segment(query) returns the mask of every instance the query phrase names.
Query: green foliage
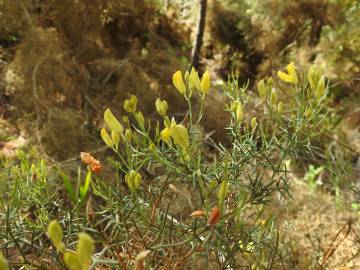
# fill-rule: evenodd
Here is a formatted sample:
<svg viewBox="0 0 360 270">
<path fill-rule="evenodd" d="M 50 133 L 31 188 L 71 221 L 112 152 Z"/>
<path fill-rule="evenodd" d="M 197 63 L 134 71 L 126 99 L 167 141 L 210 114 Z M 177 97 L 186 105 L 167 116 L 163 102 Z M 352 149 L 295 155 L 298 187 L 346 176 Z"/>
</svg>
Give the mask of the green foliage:
<svg viewBox="0 0 360 270">
<path fill-rule="evenodd" d="M 31 265 L 21 245 L 27 235 L 32 240 L 24 243 L 41 258 L 45 257 L 56 265 L 66 265 L 69 269 L 84 270 L 99 264 L 127 268 L 132 267 L 136 256 L 135 265 L 143 265 L 145 258 L 150 266 L 160 264 L 165 267 L 175 267 L 179 261 L 172 259 L 171 252 L 188 257 L 182 262 L 184 267 L 190 267 L 193 260 L 203 260 L 205 264 L 215 263 L 221 268 L 238 268 L 244 266 L 256 268 L 271 268 L 275 260 L 279 238 L 277 214 L 269 214 L 267 210 L 277 193 L 282 198 L 290 197 L 288 160 L 295 160 L 299 157 L 312 156 L 321 150 L 315 147 L 327 122 L 328 87 L 320 81 L 324 77 L 297 71 L 293 62 L 286 67 L 287 72 L 279 72 L 280 82 L 272 78 L 260 82 L 258 86 L 261 102 L 258 108 L 261 117 L 248 110 L 256 92 L 248 90 L 248 85 L 240 85 L 237 76 L 230 76 L 223 90 L 228 99 L 222 106 L 231 118 L 224 133 L 229 141 L 229 145 L 216 144 L 214 156 L 209 157 L 200 126 L 204 113 L 203 104 L 210 89 L 210 76 L 206 72 L 199 87 L 196 86 L 197 76 L 184 76 L 178 71 L 174 81 L 175 86 L 182 94 L 181 100 L 188 104 L 188 114 L 182 121 L 168 114 L 164 101 L 153 105 L 164 121 L 155 123 L 140 111 L 135 97 L 125 101 L 128 114 L 122 118 L 125 126 L 107 109 L 103 118 L 110 132 L 119 136 L 102 137 L 114 155 L 110 160 L 114 168 L 114 177 L 107 179 L 90 171 L 99 173 L 102 165 L 88 153 L 81 153 L 81 160 L 89 166 L 84 183 L 80 185 L 81 173 L 80 168 L 78 175 L 78 188 L 74 189 L 68 176 L 61 174 L 66 193 L 63 198 L 49 186 L 49 176 L 45 162 L 31 163 L 24 153 L 19 153 L 19 164 L 13 167 L 9 184 L 8 199 L 1 205 L 5 210 L 0 219 L 0 237 L 8 240 L 0 247 L 6 251 L 15 248 L 20 252 L 24 264 Z M 19 211 L 30 204 L 35 205 L 34 217 L 30 219 L 18 219 Z M 311 167 L 305 179 L 313 183 L 319 171 Z M 48 236 L 57 250 L 51 249 L 51 244 L 42 239 L 48 225 Z M 123 255 L 121 262 L 117 259 L 119 255 L 118 250 L 126 247 L 130 255 Z M 291 98 L 283 99 L 284 93 L 278 85 L 291 90 Z M 200 111 L 192 110 L 196 96 L 200 97 Z M 91 234 L 102 249 L 95 251 L 94 240 L 87 233 Z M 84 202 L 90 191 L 92 195 L 85 206 Z M 64 204 L 67 199 L 73 200 L 74 205 Z M 44 267 L 44 260 L 34 265 Z M 158 260 L 170 252 L 165 261 Z M 76 234 L 79 240 L 74 248 Z M 279 109 L 280 102 L 286 105 Z M 56 211 L 49 207 L 56 205 Z M 324 88 L 319 91 L 318 85 Z"/>
<path fill-rule="evenodd" d="M 321 172 L 323 172 L 324 168 L 325 167 L 320 167 L 316 168 L 312 165 L 309 165 L 308 171 L 306 173 L 304 177 L 304 181 L 308 183 L 311 190 L 314 191 L 315 191 L 316 187 L 323 184 L 321 181 L 318 181 L 318 177 Z"/>
</svg>

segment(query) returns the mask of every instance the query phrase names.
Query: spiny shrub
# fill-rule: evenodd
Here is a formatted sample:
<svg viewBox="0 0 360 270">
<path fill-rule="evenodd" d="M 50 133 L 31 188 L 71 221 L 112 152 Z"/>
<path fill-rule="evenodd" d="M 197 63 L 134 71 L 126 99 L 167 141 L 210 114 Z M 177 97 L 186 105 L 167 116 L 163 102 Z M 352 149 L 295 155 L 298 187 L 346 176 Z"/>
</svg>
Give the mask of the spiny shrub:
<svg viewBox="0 0 360 270">
<path fill-rule="evenodd" d="M 217 154 L 210 158 L 201 133 L 200 124 L 203 114 L 203 104 L 210 87 L 210 77 L 207 71 L 203 74 L 201 81 L 197 72 L 194 68 L 183 76 L 180 70 L 173 74 L 173 83 L 188 105 L 188 112 L 186 118 L 179 121 L 167 114 L 167 101 L 158 99 L 155 105 L 157 111 L 163 120 L 162 124 L 158 123 L 154 126 L 137 108 L 138 99 L 134 96 L 124 102 L 124 110 L 130 114 L 122 118 L 124 127 L 108 108 L 103 116 L 107 127 L 101 130 L 101 135 L 106 145 L 114 151 L 117 157 L 113 162 L 120 181 L 125 184 L 129 192 L 119 194 L 119 199 L 124 206 L 120 221 L 122 234 L 128 237 L 132 234 L 126 227 L 131 226 L 142 236 L 143 247 L 152 251 L 153 263 L 171 249 L 180 248 L 191 254 L 202 256 L 206 263 L 214 262 L 223 269 L 230 267 L 238 268 L 245 260 L 252 267 L 268 267 L 272 261 L 268 256 L 273 256 L 270 246 L 276 237 L 274 216 L 264 215 L 264 206 L 270 203 L 275 193 L 285 196 L 289 195 L 288 171 L 286 160 L 296 159 L 298 155 L 310 155 L 316 150 L 312 145 L 321 132 L 326 115 L 327 91 L 326 81 L 320 70 L 313 65 L 306 74 L 296 72 L 294 64 L 290 63 L 286 68 L 286 72 L 279 71 L 278 76 L 281 84 L 285 84 L 292 97 L 282 101 L 281 92 L 275 87 L 273 77 L 258 83 L 258 93 L 262 101 L 257 109 L 262 112 L 261 120 L 247 113 L 247 103 L 252 94 L 245 86 L 240 87 L 235 76 L 230 76 L 224 90 L 229 99 L 223 108 L 232 116 L 224 135 L 230 137 L 231 147 L 216 144 Z M 171 213 L 172 204 L 190 205 L 190 210 L 179 211 L 176 215 Z M 200 94 L 200 112 L 193 112 L 193 96 Z M 182 198 L 177 200 L 168 193 L 173 192 L 183 194 Z M 180 189 L 185 187 L 191 195 L 186 197 Z M 99 189 L 95 189 L 95 195 L 105 196 Z M 152 175 L 154 167 L 159 174 Z M 170 196 L 172 201 L 166 200 Z"/>
<path fill-rule="evenodd" d="M 37 266 L 43 266 L 47 262 L 76 269 L 93 269 L 98 266 L 119 267 L 123 269 L 145 269 L 145 259 L 150 269 L 192 268 L 227 269 L 238 269 L 245 266 L 255 269 L 271 268 L 275 262 L 279 237 L 276 224 L 277 213 L 270 213 L 267 206 L 278 198 L 290 197 L 288 161 L 312 154 L 319 150 L 314 145 L 326 124 L 327 119 L 328 87 L 320 69 L 313 65 L 307 73 L 296 71 L 294 64 L 290 62 L 285 71 L 278 71 L 279 80 L 272 78 L 262 79 L 257 86 L 257 91 L 250 92 L 247 85 L 240 86 L 237 76 L 231 75 L 222 88 L 229 101 L 221 105 L 231 116 L 224 134 L 231 144 L 225 145 L 216 143 L 202 132 L 201 124 L 204 113 L 203 106 L 211 87 L 211 77 L 207 71 L 200 77 L 194 68 L 184 74 L 180 71 L 175 72 L 172 79 L 175 87 L 188 107 L 188 112 L 183 120 L 168 114 L 168 103 L 164 100 L 157 99 L 154 107 L 163 121 L 155 123 L 138 109 L 138 98 L 134 96 L 124 102 L 124 109 L 128 114 L 118 119 L 108 108 L 104 114 L 105 127 L 101 131 L 101 136 L 107 147 L 115 153 L 108 158 L 115 170 L 115 177 L 107 180 L 103 164 L 88 153 L 81 153 L 81 159 L 88 167 L 87 184 L 69 194 L 74 203 L 74 208 L 65 205 L 57 193 L 50 194 L 43 161 L 39 166 L 31 166 L 27 160 L 22 160 L 22 172 L 14 183 L 21 188 L 19 198 L 36 199 L 39 215 L 30 220 L 16 218 L 16 213 L 22 205 L 20 201 L 8 201 L 6 215 L 1 215 L 0 226 L 6 230 L 0 230 L 2 238 L 7 240 L 1 246 L 6 256 L 13 249 L 21 249 L 22 235 L 28 235 L 35 255 L 47 257 L 47 261 L 35 259 Z M 59 211 L 54 212 L 40 207 L 44 201 L 38 192 L 31 192 L 43 190 L 48 201 L 44 206 L 56 203 Z M 56 249 L 50 249 L 51 245 L 43 239 L 44 230 L 49 222 L 56 218 L 60 222 L 52 221 L 48 227 L 48 235 Z M 80 231 L 79 241 L 75 252 L 65 248 L 74 246 L 74 238 Z M 19 250 L 26 265 L 32 265 L 24 250 Z M 256 101 L 256 115 L 250 112 L 250 103 Z M 87 193 L 93 194 L 87 198 L 86 213 L 82 213 L 85 199 Z M 86 241 L 84 257 L 80 251 L 82 241 Z M 15 228 L 9 230 L 9 221 Z M 200 106 L 193 106 L 198 99 Z M 25 176 L 28 181 L 20 182 Z"/>
</svg>

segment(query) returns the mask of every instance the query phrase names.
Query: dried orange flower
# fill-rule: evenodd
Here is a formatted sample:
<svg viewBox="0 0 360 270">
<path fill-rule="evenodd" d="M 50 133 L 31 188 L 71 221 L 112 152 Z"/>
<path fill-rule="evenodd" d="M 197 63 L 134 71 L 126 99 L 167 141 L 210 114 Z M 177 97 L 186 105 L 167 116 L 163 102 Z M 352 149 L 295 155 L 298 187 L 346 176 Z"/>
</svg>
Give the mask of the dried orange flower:
<svg viewBox="0 0 360 270">
<path fill-rule="evenodd" d="M 196 218 L 200 217 L 205 216 L 205 212 L 202 210 L 197 210 L 193 212 L 190 214 L 190 217 L 194 217 Z"/>
<path fill-rule="evenodd" d="M 81 161 L 86 164 L 89 165 L 91 171 L 95 173 L 95 174 L 99 174 L 102 170 L 103 168 L 99 160 L 95 159 L 90 153 L 85 152 L 81 152 L 80 155 Z"/>
<path fill-rule="evenodd" d="M 218 220 L 219 222 L 220 216 L 220 209 L 217 207 L 216 207 L 212 209 L 208 219 L 208 225 L 212 226 L 216 224 L 217 224 Z"/>
</svg>

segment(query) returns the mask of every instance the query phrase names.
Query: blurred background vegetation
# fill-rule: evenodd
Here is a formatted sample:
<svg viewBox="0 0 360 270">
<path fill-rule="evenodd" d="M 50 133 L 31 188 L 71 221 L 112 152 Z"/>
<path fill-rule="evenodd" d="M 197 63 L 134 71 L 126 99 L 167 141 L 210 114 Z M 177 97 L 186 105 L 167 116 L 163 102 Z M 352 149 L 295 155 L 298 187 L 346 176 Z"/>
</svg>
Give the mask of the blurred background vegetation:
<svg viewBox="0 0 360 270">
<path fill-rule="evenodd" d="M 63 161 L 77 155 L 81 149 L 97 149 L 98 131 L 102 124 L 100 117 L 105 108 L 109 107 L 117 113 L 121 114 L 123 100 L 133 94 L 141 96 L 140 106 L 144 112 L 150 114 L 155 100 L 159 96 L 169 100 L 171 112 L 181 114 L 185 108 L 177 101 L 178 97 L 171 89 L 169 79 L 174 70 L 187 68 L 190 61 L 190 54 L 195 36 L 199 1 L 189 0 L 162 1 L 158 0 L 85 1 L 27 0 L 20 1 L 2 0 L 0 4 L 0 70 L 1 74 L 0 97 L 2 124 L 1 141 L 5 142 L 12 137 L 20 136 L 33 145 L 40 146 L 42 153 L 56 161 Z M 205 30 L 200 56 L 200 70 L 208 69 L 220 84 L 232 72 L 238 73 L 243 83 L 249 79 L 253 82 L 270 74 L 292 59 L 299 68 L 308 67 L 312 61 L 323 67 L 327 75 L 331 80 L 336 101 L 349 97 L 353 98 L 359 90 L 360 55 L 359 28 L 360 21 L 358 1 L 333 0 L 312 0 L 290 1 L 271 0 L 263 1 L 229 0 L 208 0 Z M 216 131 L 224 126 L 222 107 L 212 106 L 224 97 L 214 91 L 207 105 L 208 111 L 205 129 L 210 132 L 215 131 L 214 138 L 220 139 Z"/>
<path fill-rule="evenodd" d="M 175 70 L 185 70 L 189 67 L 191 52 L 195 41 L 200 1 L 189 0 L 0 0 L 0 152 L 3 168 L 18 148 L 24 148 L 69 171 L 78 169 L 79 151 L 96 152 L 105 149 L 98 133 L 104 124 L 102 117 L 104 109 L 109 108 L 120 117 L 123 113 L 122 102 L 133 94 L 138 96 L 140 109 L 155 120 L 154 104 L 157 97 L 168 100 L 170 113 L 181 118 L 185 115 L 186 108 L 171 84 L 171 77 Z M 293 60 L 299 70 L 308 68 L 313 62 L 322 67 L 326 76 L 331 80 L 332 108 L 334 112 L 333 125 L 335 133 L 326 139 L 331 158 L 326 159 L 332 184 L 326 192 L 316 196 L 310 191 L 304 191 L 301 185 L 295 187 L 297 198 L 309 208 L 304 209 L 295 204 L 288 207 L 288 214 L 299 218 L 292 225 L 284 224 L 284 231 L 291 230 L 295 226 L 300 232 L 298 236 L 284 240 L 285 246 L 284 250 L 291 249 L 294 241 L 303 241 L 306 234 L 314 234 L 321 238 L 322 232 L 317 224 L 326 225 L 328 238 L 335 235 L 339 227 L 334 226 L 353 214 L 350 210 L 342 209 L 339 220 L 328 220 L 339 212 L 338 202 L 331 197 L 339 193 L 339 189 L 356 191 L 343 196 L 350 196 L 353 209 L 359 210 L 357 189 L 359 185 L 360 117 L 360 2 L 356 0 L 208 0 L 203 41 L 199 57 L 199 71 L 210 70 L 215 87 L 219 89 L 231 73 L 238 73 L 241 83 L 251 82 L 250 88 L 254 90 L 259 80 L 275 73 Z M 225 98 L 220 90 L 214 89 L 205 103 L 204 130 L 213 140 L 224 143 L 223 132 L 228 117 L 219 105 Z M 300 265 L 300 269 L 305 269 L 314 253 L 299 257 L 293 252 L 294 265 Z M 309 169 L 306 175 L 308 161 L 301 173 L 314 184 L 316 177 L 315 168 Z M 310 241 L 295 252 L 309 252 L 309 247 L 319 247 L 321 241 Z M 343 251 L 353 255 L 353 247 L 349 242 Z M 326 204 L 316 217 L 312 217 L 311 212 Z M 347 151 L 346 155 L 338 153 L 338 145 Z M 341 259 L 333 264 L 340 268 Z M 310 163 L 320 166 L 315 158 Z"/>
</svg>

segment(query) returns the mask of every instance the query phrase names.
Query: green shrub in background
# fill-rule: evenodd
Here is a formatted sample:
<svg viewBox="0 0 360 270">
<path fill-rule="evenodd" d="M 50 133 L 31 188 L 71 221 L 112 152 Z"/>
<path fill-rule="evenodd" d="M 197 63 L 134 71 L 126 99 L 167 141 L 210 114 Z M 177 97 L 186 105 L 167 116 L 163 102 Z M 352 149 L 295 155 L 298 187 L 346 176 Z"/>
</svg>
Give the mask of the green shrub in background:
<svg viewBox="0 0 360 270">
<path fill-rule="evenodd" d="M 75 207 L 65 206 L 60 194 L 49 192 L 44 163 L 31 166 L 28 160 L 22 157 L 21 164 L 13 169 L 11 186 L 17 194 L 9 192 L 9 198 L 17 197 L 19 201 L 11 199 L 2 205 L 5 214 L 0 214 L 1 238 L 6 240 L 1 245 L 5 255 L 12 249 L 17 249 L 24 261 L 15 263 L 44 267 L 50 264 L 70 266 L 69 260 L 80 265 L 69 269 L 93 269 L 98 265 L 115 266 L 121 269 L 144 269 L 145 259 L 148 269 L 179 267 L 195 267 L 195 262 L 217 269 L 239 269 L 242 265 L 255 269 L 267 269 L 274 266 L 277 250 L 278 233 L 276 223 L 277 214 L 267 212 L 267 206 L 275 199 L 290 196 L 287 160 L 295 160 L 300 156 L 312 155 L 318 150 L 314 145 L 325 125 L 327 114 L 328 90 L 325 78 L 316 66 L 311 67 L 307 73 L 296 71 L 294 64 L 290 62 L 285 71 L 278 71 L 279 80 L 270 78 L 259 81 L 257 92 L 248 91 L 247 85 L 240 86 L 235 75 L 230 76 L 224 89 L 229 101 L 221 106 L 232 116 L 223 135 L 228 137 L 228 145 L 217 144 L 210 140 L 202 133 L 201 122 L 204 113 L 203 104 L 211 87 L 210 75 L 206 71 L 200 78 L 195 68 L 183 75 L 180 70 L 173 74 L 173 84 L 189 107 L 185 119 L 177 119 L 167 113 L 168 105 L 166 101 L 158 99 L 154 107 L 163 121 L 153 124 L 148 116 L 139 111 L 137 105 L 142 101 L 134 96 L 124 102 L 124 109 L 128 114 L 118 119 L 108 108 L 103 115 L 107 127 L 101 130 L 101 138 L 114 153 L 110 160 L 114 167 L 115 177 L 111 179 L 103 179 L 101 172 L 104 165 L 89 155 L 82 154 L 82 159 L 94 174 L 86 182 L 88 187 L 82 187 L 82 197 L 73 196 L 76 191 L 69 192 L 69 199 L 74 201 Z M 93 253 L 92 240 L 85 260 L 81 260 L 79 252 L 65 251 L 65 247 L 75 250 L 74 236 L 81 232 L 86 232 L 80 235 L 95 241 L 97 249 Z M 17 215 L 25 198 L 30 200 L 23 205 L 44 205 L 44 209 L 35 209 L 36 219 L 19 219 Z M 256 115 L 249 113 L 248 106 L 255 94 L 260 96 Z M 48 234 L 56 248 L 52 248 L 45 235 L 47 224 L 55 218 L 60 222 L 52 222 Z M 33 249 L 37 259 L 29 261 L 23 246 Z M 195 110 L 194 100 L 200 100 L 199 111 Z M 286 100 L 280 89 L 288 89 Z M 84 206 L 84 202 L 87 193 L 92 193 Z M 61 235 L 51 233 L 54 226 Z M 200 99 L 194 99 L 194 95 L 200 95 Z M 59 205 L 54 211 L 51 205 Z"/>
</svg>

